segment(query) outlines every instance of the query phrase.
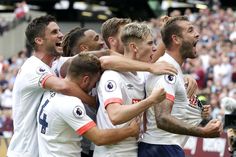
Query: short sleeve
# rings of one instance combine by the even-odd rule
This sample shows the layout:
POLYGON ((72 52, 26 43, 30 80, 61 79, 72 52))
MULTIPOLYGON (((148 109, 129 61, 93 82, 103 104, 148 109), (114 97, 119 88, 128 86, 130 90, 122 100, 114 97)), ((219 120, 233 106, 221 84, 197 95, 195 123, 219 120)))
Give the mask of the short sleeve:
POLYGON ((121 89, 120 77, 117 72, 111 71, 105 71, 101 78, 99 83, 98 86, 97 91, 100 102, 104 103, 99 105, 104 105, 105 107, 111 103, 118 103, 122 104, 123 102, 122 94, 121 89))
POLYGON ((46 87, 45 86, 45 83, 48 78, 54 75, 52 74, 54 73, 52 73, 50 68, 46 66, 42 65, 40 66, 36 66, 38 67, 34 68, 34 73, 30 72, 27 75, 28 78, 26 79, 28 79, 31 86, 38 86, 42 88, 46 87))
POLYGON ((80 135, 84 134, 87 131, 93 127, 97 125, 95 123, 90 117, 87 116, 84 106, 80 100, 76 98, 71 98, 73 99, 68 100, 66 104, 61 105, 59 109, 58 108, 59 113, 58 113, 67 124, 71 127, 80 135))
POLYGON ((177 86, 178 82, 177 81, 177 77, 174 75, 161 75, 160 77, 154 86, 156 88, 160 87, 164 88, 164 89, 166 92, 166 99, 170 100, 170 101, 174 102, 175 97, 175 93, 177 86))

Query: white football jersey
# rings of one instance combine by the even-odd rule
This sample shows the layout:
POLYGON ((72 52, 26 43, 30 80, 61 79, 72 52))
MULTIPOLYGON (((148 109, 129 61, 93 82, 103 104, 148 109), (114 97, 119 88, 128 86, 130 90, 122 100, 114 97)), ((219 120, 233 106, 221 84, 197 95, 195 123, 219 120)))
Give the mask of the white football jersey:
MULTIPOLYGON (((154 88, 163 87, 167 93, 166 99, 170 100, 174 103, 171 114, 177 118, 182 120, 187 123, 191 125, 198 125, 201 121, 201 109, 196 106, 191 106, 187 97, 183 75, 181 68, 177 62, 169 55, 167 53, 158 60, 166 61, 171 64, 177 69, 178 73, 177 75, 158 75, 149 74, 146 81, 146 93, 148 97, 154 88)), ((187 142, 188 137, 184 135, 174 134, 163 130, 158 128, 157 127, 155 118, 154 107, 150 107, 146 113, 147 119, 147 130, 144 134, 142 141, 146 143, 155 144, 169 145, 174 144, 178 145, 182 147, 187 142)))
POLYGON ((31 56, 30 58, 25 61, 18 73, 15 82, 13 89, 13 104, 12 108, 13 112, 14 133, 9 145, 8 150, 7 156, 10 157, 33 157, 31 156, 38 157, 38 145, 36 127, 37 129, 36 122, 36 115, 38 107, 42 97, 45 90, 44 88, 44 84, 47 79, 48 78, 53 75, 49 66, 48 66, 35 56, 31 56))
POLYGON ((81 149, 80 143, 81 137, 84 133, 96 125, 94 121, 86 115, 86 112, 84 106, 81 101, 81 100, 75 97, 63 95, 58 93, 47 91, 49 92, 45 92, 43 99, 38 110, 37 117, 38 131, 39 151, 40 157, 80 157, 81 149))
MULTIPOLYGON (((99 100, 99 107, 97 115, 97 124, 99 128, 103 129, 118 128, 123 127, 126 123, 119 125, 113 125, 110 119, 106 110, 107 105, 111 103, 119 103, 122 105, 127 105, 131 104, 136 105, 134 104, 144 99, 145 95, 144 88, 144 78, 142 74, 138 72, 136 73, 126 72, 122 73, 110 70, 106 70, 103 74, 100 80, 97 91, 99 100)), ((103 157, 107 155, 124 156, 130 156, 137 157, 137 142, 136 138, 130 137, 116 144, 104 146, 95 146, 94 157, 103 157)))
POLYGON ((60 72, 62 65, 69 59, 73 57, 61 57, 63 56, 60 57, 54 61, 53 61, 51 69, 52 69, 52 72, 53 70, 56 75, 57 76, 61 78, 61 73, 60 72))

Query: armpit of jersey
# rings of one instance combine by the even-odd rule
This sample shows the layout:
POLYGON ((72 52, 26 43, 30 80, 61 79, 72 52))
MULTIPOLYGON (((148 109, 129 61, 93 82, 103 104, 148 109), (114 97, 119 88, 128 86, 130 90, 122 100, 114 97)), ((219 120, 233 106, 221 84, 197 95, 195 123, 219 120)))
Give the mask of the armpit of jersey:
POLYGON ((122 104, 123 102, 123 100, 119 98, 111 98, 106 100, 105 99, 104 105, 105 109, 109 104, 113 103, 117 103, 122 104))
POLYGON ((92 121, 88 123, 83 126, 76 131, 77 134, 82 135, 83 134, 90 129, 95 126, 96 126, 96 123, 93 121, 92 121))

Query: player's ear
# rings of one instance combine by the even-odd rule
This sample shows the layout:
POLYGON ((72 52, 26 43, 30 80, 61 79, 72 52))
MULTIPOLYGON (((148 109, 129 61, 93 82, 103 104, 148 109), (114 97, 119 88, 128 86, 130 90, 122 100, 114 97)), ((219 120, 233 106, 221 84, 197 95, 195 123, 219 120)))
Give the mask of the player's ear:
POLYGON ((34 42, 38 45, 42 45, 43 41, 44 40, 40 37, 36 37, 34 40, 34 42))
POLYGON ((87 75, 86 74, 83 78, 83 84, 88 85, 90 81, 90 77, 87 75))
POLYGON ((129 44, 129 49, 134 52, 137 53, 138 52, 138 48, 136 44, 137 43, 131 42, 129 44))
POLYGON ((110 38, 109 36, 108 41, 110 45, 110 47, 115 47, 116 43, 117 45, 117 40, 115 38, 111 37, 110 38))
POLYGON ((179 36, 177 35, 172 35, 172 39, 175 44, 178 45, 179 45, 181 41, 179 36))
POLYGON ((81 52, 82 51, 87 51, 88 50, 88 46, 83 44, 82 44, 79 46, 81 52))

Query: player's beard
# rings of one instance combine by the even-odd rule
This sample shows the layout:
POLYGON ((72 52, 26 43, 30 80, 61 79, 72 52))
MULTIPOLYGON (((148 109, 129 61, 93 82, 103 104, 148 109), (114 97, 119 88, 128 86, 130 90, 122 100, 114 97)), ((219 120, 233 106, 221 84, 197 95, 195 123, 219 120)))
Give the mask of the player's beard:
POLYGON ((182 43, 181 47, 180 48, 180 53, 183 59, 187 59, 188 58, 193 59, 197 57, 197 54, 194 54, 197 52, 193 52, 193 44, 191 42, 183 40, 182 43))
POLYGON ((57 51, 55 47, 50 47, 52 48, 49 48, 50 55, 51 55, 55 57, 61 56, 62 53, 57 51))

